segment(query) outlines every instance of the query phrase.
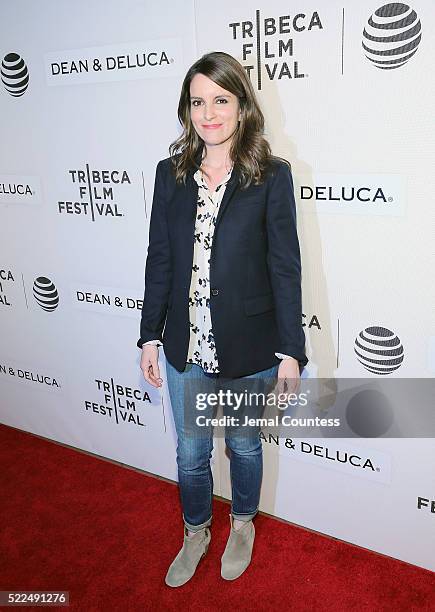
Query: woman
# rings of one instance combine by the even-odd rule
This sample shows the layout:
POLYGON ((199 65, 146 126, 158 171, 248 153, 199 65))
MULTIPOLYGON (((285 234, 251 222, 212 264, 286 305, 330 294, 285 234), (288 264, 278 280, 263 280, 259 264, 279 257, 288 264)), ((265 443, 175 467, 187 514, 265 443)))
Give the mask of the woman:
MULTIPOLYGON (((183 127, 182 135, 170 146, 170 157, 157 163, 145 277, 145 290, 138 347, 142 348, 141 367, 146 381, 157 388, 162 385, 158 363, 158 346, 164 344, 168 387, 178 439, 177 452, 178 474, 184 524, 183 546, 168 569, 165 584, 175 587, 186 583, 193 575, 210 542, 213 484, 210 461, 214 441, 211 426, 199 436, 188 436, 184 417, 195 411, 194 405, 184 405, 183 390, 189 380, 256 379, 278 378, 281 385, 292 380, 294 385, 307 361, 302 323, 300 258, 292 177, 288 162, 271 155, 270 146, 263 137, 264 119, 249 79, 240 63, 227 53, 213 52, 203 56, 188 70, 182 86, 177 115, 183 127)), ((226 433, 225 439, 231 453, 230 460, 232 491, 229 538, 221 562, 221 576, 231 581, 241 575, 250 563, 255 533, 253 519, 258 511, 262 473, 262 445, 258 436, 237 435, 237 429, 226 433)))

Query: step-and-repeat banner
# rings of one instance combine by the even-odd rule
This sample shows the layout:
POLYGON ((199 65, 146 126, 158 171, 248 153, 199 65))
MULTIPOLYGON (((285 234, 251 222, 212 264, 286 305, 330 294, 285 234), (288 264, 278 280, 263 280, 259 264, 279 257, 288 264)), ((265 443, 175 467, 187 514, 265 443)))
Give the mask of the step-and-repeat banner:
MULTIPOLYGON (((175 434, 166 384, 161 391, 146 384, 139 368, 138 338, 155 167, 180 131, 176 112, 181 82, 189 66, 206 51, 228 51, 245 66, 266 117, 266 135, 274 151, 292 163, 302 261, 303 318, 309 361, 302 378, 341 381, 351 378, 378 381, 431 379, 435 376, 434 193, 435 142, 433 132, 434 85, 433 74, 435 6, 430 0, 385 4, 377 0, 342 2, 222 1, 217 9, 204 0, 150 3, 145 0, 76 2, 73 9, 68 1, 19 2, 3 3, 0 33, 2 144, 0 152, 0 419, 4 423, 176 481, 175 434)), ((350 418, 349 437, 263 437, 264 467, 261 510, 303 526, 434 571, 435 528, 434 445, 433 436, 391 435, 387 426, 366 437, 350 418)), ((223 438, 216 437, 212 462, 216 494, 231 498, 229 463, 223 438)), ((165 379, 165 357, 161 350, 160 365, 165 379)), ((342 410, 350 414, 351 399, 342 410)), ((334 401, 326 411, 334 416, 334 401)))

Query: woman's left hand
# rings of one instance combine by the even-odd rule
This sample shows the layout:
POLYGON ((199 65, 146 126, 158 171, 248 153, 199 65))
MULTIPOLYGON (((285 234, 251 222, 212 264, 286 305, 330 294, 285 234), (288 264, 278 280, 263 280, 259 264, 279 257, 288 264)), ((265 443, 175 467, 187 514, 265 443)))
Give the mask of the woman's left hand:
POLYGON ((292 357, 282 359, 278 369, 278 379, 275 391, 277 393, 285 393, 289 394, 297 392, 300 386, 300 374, 298 361, 292 357), (285 391, 285 384, 287 388, 285 391))

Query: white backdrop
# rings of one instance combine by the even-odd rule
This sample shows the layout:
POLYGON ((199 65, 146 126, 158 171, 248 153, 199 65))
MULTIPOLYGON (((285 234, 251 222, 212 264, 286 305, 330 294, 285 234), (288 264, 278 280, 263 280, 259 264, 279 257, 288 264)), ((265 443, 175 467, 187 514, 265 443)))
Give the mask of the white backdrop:
MULTIPOLYGON (((386 328, 400 340, 404 359, 388 378, 429 378, 435 374, 434 283, 434 215, 433 208, 435 148, 433 133, 434 82, 432 78, 434 5, 428 0, 418 0, 400 14, 383 17, 381 1, 313 3, 303 0, 293 7, 284 1, 222 1, 217 12, 205 0, 151 3, 144 0, 74 2, 20 2, 1 4, 0 28, 2 140, 0 174, 0 385, 2 422, 176 480, 175 437, 167 391, 151 388, 142 380, 137 347, 149 220, 155 167, 179 132, 176 112, 181 81, 188 67, 205 51, 226 50, 247 66, 266 118, 267 134, 275 153, 291 160, 296 193, 303 276, 303 307, 309 362, 303 376, 331 378, 380 378, 357 359, 354 349, 356 336, 368 328, 386 328), (406 62, 386 71, 371 60, 400 59, 396 43, 368 38, 392 33, 383 24, 402 25, 403 43, 417 50, 406 62)), ((434 439, 298 439, 294 449, 265 442, 265 471, 260 509, 298 524, 429 569, 435 570, 434 439), (377 469, 369 470, 333 458, 346 453, 369 459, 377 469)), ((223 440, 217 439, 213 461, 215 493, 230 498, 229 467, 223 440)))

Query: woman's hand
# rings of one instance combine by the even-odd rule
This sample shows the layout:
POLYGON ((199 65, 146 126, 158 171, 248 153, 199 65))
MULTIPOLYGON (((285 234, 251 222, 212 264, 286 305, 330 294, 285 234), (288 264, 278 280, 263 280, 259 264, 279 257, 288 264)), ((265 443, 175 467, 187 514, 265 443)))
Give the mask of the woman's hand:
POLYGON ((142 348, 142 353, 140 367, 143 373, 145 379, 148 383, 157 388, 162 386, 162 380, 160 377, 158 362, 158 346, 145 344, 142 348))
POLYGON ((278 381, 275 389, 275 393, 286 393, 288 394, 295 393, 299 390, 300 384, 300 374, 298 361, 292 357, 282 359, 278 369, 278 381), (284 389, 285 385, 288 386, 286 390, 284 389))

